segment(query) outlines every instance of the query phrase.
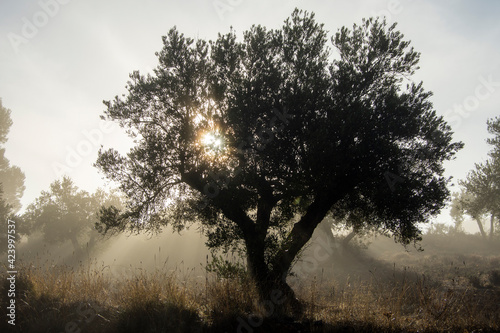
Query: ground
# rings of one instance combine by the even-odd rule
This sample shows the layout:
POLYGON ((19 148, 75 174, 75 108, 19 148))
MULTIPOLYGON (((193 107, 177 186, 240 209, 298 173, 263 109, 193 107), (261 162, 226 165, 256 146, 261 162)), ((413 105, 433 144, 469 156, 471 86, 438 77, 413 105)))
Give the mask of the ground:
MULTIPOLYGON (((83 263, 77 267, 54 265, 47 261, 42 263, 26 262, 21 265, 16 280, 16 327, 9 325, 3 319, 0 331, 37 332, 92 332, 376 332, 489 332, 500 331, 500 241, 484 241, 478 236, 461 234, 447 235, 425 235, 422 245, 424 252, 410 246, 407 250, 385 237, 369 240, 366 249, 355 244, 344 248, 333 246, 335 251, 328 255, 318 250, 314 255, 316 243, 311 244, 295 267, 304 267, 288 280, 306 306, 303 318, 279 318, 263 319, 263 314, 273 312, 268 304, 259 304, 252 284, 243 276, 228 279, 203 271, 201 267, 150 271, 142 270, 126 276, 111 274, 107 266, 100 266, 98 261, 83 263)), ((2 277, 3 283, 1 295, 5 310, 9 286, 6 277, 2 277)))

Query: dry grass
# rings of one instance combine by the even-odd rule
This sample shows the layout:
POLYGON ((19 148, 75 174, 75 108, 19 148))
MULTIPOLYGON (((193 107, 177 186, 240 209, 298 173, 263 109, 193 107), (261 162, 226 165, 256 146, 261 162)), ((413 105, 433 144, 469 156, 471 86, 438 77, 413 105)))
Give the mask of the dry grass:
POLYGON ((454 288, 447 287, 440 283, 432 281, 421 275, 408 272, 401 277, 395 277, 391 280, 378 280, 375 275, 370 282, 347 280, 344 284, 328 283, 317 285, 304 286, 301 291, 302 299, 308 300, 309 319, 331 324, 335 327, 345 325, 351 331, 369 331, 374 330, 382 332, 389 331, 402 332, 483 332, 500 330, 500 292, 498 288, 477 289, 470 285, 458 285, 454 288))
MULTIPOLYGON (((498 264, 499 256, 469 255, 435 255, 429 254, 416 259, 408 255, 399 255, 394 262, 405 262, 407 266, 393 264, 390 274, 372 269, 367 276, 350 276, 344 279, 332 278, 321 272, 310 279, 294 285, 298 295, 306 305, 304 318, 261 320, 260 314, 264 311, 258 304, 255 289, 247 278, 224 279, 202 272, 160 269, 152 272, 137 270, 121 278, 110 272, 109 267, 94 263, 76 268, 52 265, 46 262, 41 265, 24 265, 19 271, 16 282, 17 323, 15 332, 81 332, 159 332, 239 332, 270 332, 420 332, 489 332, 500 331, 500 296, 499 277, 498 264)), ((1 300, 4 310, 7 299, 5 276, 2 276, 1 300)), ((0 331, 4 332, 13 329, 2 321, 0 331)))

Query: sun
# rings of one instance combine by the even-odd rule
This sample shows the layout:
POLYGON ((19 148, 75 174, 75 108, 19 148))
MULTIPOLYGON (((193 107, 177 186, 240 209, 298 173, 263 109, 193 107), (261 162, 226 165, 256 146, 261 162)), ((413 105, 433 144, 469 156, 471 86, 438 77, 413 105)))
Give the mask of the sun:
POLYGON ((204 134, 203 134, 201 138, 201 142, 205 149, 205 150, 216 153, 222 151, 224 147, 224 141, 222 136, 217 132, 208 132, 204 134))

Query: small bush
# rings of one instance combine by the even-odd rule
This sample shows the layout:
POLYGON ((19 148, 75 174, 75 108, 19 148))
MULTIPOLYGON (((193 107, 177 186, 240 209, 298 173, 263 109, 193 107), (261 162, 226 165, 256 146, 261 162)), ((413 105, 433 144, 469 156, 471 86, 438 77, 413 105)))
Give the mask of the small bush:
POLYGON ((150 301, 145 303, 133 305, 120 314, 117 320, 118 322, 116 331, 121 333, 152 332, 202 332, 201 320, 196 311, 184 308, 172 303, 166 303, 158 301, 150 301))
POLYGON ((500 286, 500 270, 494 270, 489 273, 489 279, 490 283, 494 286, 500 286))
POLYGON ((479 288, 477 289, 483 288, 483 286, 481 282, 481 279, 479 275, 474 275, 469 277, 469 281, 474 288, 479 288))
POLYGON ((246 269, 244 265, 239 261, 235 260, 231 261, 221 256, 212 255, 212 261, 208 263, 205 268, 207 272, 216 274, 217 278, 227 279, 242 278, 246 276, 246 269))

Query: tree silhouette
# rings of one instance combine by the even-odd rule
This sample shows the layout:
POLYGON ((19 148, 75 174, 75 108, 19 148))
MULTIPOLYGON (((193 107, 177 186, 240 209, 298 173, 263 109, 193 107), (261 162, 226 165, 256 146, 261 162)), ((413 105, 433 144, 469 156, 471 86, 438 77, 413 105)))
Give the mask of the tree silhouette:
POLYGON ((464 188, 457 198, 453 203, 453 208, 467 214, 473 218, 477 223, 483 237, 486 238, 486 234, 484 230, 482 218, 489 215, 490 221, 490 238, 493 238, 495 231, 495 224, 500 216, 500 118, 497 118, 487 120, 488 133, 495 135, 493 138, 486 139, 488 143, 493 146, 489 153, 490 157, 486 162, 475 164, 475 169, 470 171, 465 180, 458 182, 464 188))
POLYGON ((261 298, 269 300, 271 295, 283 292, 289 305, 299 313, 300 305, 285 279, 298 255, 320 222, 327 216, 356 220, 391 231, 396 239, 405 244, 419 239, 420 232, 416 225, 439 213, 448 194, 442 163, 452 157, 462 144, 452 142, 452 130, 436 113, 423 86, 410 81, 420 57, 394 28, 379 20, 368 19, 350 29, 341 28, 331 40, 337 55, 327 45, 327 33, 311 13, 295 10, 279 30, 269 30, 261 26, 252 26, 239 42, 233 30, 214 41, 194 40, 186 37, 174 28, 163 39, 163 49, 157 53, 159 64, 152 73, 145 76, 136 71, 131 74, 126 96, 105 102, 107 119, 119 122, 135 140, 136 144, 125 157, 113 149, 101 150, 96 164, 110 179, 117 181, 130 199, 130 205, 123 211, 110 207, 101 212, 102 232, 130 230, 158 230, 170 223, 176 230, 195 222, 200 223, 211 248, 230 247, 243 248, 246 252, 248 271, 256 282, 261 298))
POLYGON ((20 200, 24 192, 25 187, 24 184, 25 176, 19 167, 10 165, 10 161, 5 156, 5 149, 4 144, 7 143, 9 130, 13 123, 11 117, 11 111, 2 105, 2 101, 0 98, 0 227, 2 231, 0 238, 0 254, 7 251, 8 236, 7 231, 15 230, 15 235, 16 243, 20 240, 22 235, 26 235, 28 230, 15 215, 21 207, 20 200), (16 222, 14 229, 8 227, 9 219, 16 222))
POLYGON ((5 156, 5 149, 3 146, 7 141, 7 135, 13 123, 11 117, 10 118, 11 111, 3 106, 0 98, 0 183, 2 184, 3 194, 3 198, 7 204, 11 206, 13 213, 18 212, 21 207, 20 200, 24 192, 25 188, 24 184, 25 176, 19 167, 15 166, 11 166, 9 161, 5 156))
POLYGON ((12 211, 12 207, 6 201, 3 197, 3 191, 0 183, 0 226, 5 231, 1 233, 0 240, 0 254, 7 252, 8 248, 8 237, 10 229, 13 229, 14 236, 14 240, 17 245, 21 238, 21 234, 20 230, 16 230, 16 226, 14 223, 14 228, 8 226, 11 219, 15 221, 12 211))
POLYGON ((461 191, 453 194, 453 198, 451 204, 450 216, 452 217, 455 222, 456 227, 457 231, 461 226, 463 222, 465 214, 469 215, 477 224, 481 235, 486 239, 487 237, 486 233, 484 229, 483 219, 487 212, 484 206, 472 193, 465 191, 465 189, 461 189, 461 191))
POLYGON ((114 193, 109 194, 99 189, 93 194, 78 189, 70 178, 64 176, 63 179, 54 181, 50 186, 50 191, 42 191, 41 195, 32 203, 28 207, 22 217, 23 221, 30 226, 31 233, 38 232, 42 233, 44 241, 51 244, 61 244, 69 240, 73 247, 75 255, 78 259, 83 254, 83 250, 86 248, 90 251, 94 250, 96 245, 96 238, 99 234, 96 230, 95 225, 97 221, 97 215, 102 205, 113 205, 117 207, 123 207, 120 198, 114 193))

